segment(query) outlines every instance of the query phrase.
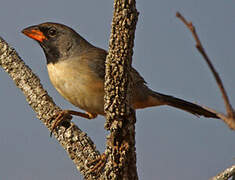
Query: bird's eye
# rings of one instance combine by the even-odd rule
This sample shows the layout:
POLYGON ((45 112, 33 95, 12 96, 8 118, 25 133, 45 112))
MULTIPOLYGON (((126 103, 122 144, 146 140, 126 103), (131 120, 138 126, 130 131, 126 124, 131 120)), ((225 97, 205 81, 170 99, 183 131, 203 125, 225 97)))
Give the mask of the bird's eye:
POLYGON ((55 28, 53 27, 52 27, 48 30, 48 34, 51 38, 52 37, 56 36, 57 32, 55 28))

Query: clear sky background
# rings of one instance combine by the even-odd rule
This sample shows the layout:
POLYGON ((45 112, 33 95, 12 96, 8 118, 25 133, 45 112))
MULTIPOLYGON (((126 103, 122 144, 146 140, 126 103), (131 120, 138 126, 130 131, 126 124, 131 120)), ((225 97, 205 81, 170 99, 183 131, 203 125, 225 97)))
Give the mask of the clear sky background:
MULTIPOLYGON (((133 66, 141 73, 152 89, 162 93, 168 94, 211 107, 221 112, 225 112, 220 92, 207 66, 200 55, 194 47, 194 41, 190 33, 186 28, 175 16, 176 11, 180 11, 188 20, 192 20, 205 47, 223 81, 233 106, 235 106, 235 35, 235 1, 217 0, 161 0, 143 1, 137 0, 137 7, 140 12, 136 35, 133 62, 133 66)), ((136 136, 137 160, 139 179, 152 180, 158 179, 171 180, 203 180, 215 175, 225 168, 235 163, 235 133, 219 120, 214 119, 198 118, 192 115, 176 109, 167 107, 156 107, 137 111, 136 136)), ((20 91, 4 71, 0 68, 0 112, 1 116, 0 137, 0 179, 9 180, 73 180, 82 179, 71 160, 67 157, 66 153, 54 138, 49 138, 49 132, 37 118, 20 91)), ((16 49, 19 54, 40 78, 43 85, 58 105, 65 109, 77 109, 62 98, 51 85, 48 78, 45 58, 42 50, 37 43, 21 34, 21 30, 28 26, 48 21, 63 23, 72 27, 91 43, 107 50, 113 7, 113 1, 103 0, 96 1, 92 0, 56 0, 52 1, 44 0, 37 1, 27 0, 0 0, 0 22, 1 26, 0 35, 12 46, 16 49)), ((100 151, 104 152, 105 144, 104 116, 91 121, 75 117, 73 121, 93 139, 100 151)))

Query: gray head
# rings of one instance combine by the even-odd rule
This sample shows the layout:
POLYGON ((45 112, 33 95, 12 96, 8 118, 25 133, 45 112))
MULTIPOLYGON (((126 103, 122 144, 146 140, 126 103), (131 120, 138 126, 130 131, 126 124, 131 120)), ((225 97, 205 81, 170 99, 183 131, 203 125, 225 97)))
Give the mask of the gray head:
POLYGON ((89 43, 75 31, 69 27, 62 24, 47 22, 48 23, 43 23, 41 24, 28 27, 22 30, 22 33, 31 38, 37 41, 43 49, 47 59, 47 63, 55 63, 61 60, 65 60, 69 58, 77 55, 82 53, 93 46, 89 43))

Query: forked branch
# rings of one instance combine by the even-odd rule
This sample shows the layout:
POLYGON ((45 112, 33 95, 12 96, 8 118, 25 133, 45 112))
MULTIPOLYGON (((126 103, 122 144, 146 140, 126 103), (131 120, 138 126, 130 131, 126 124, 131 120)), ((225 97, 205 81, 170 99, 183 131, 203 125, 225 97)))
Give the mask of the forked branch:
POLYGON ((208 65, 212 73, 221 92, 225 105, 227 113, 227 115, 220 113, 210 108, 207 107, 203 107, 210 111, 217 114, 217 116, 221 118, 231 129, 235 130, 235 112, 230 103, 226 92, 222 82, 211 61, 204 48, 196 32, 195 26, 191 23, 193 22, 189 22, 178 12, 177 11, 176 15, 186 26, 191 32, 196 42, 196 47, 201 54, 208 65))

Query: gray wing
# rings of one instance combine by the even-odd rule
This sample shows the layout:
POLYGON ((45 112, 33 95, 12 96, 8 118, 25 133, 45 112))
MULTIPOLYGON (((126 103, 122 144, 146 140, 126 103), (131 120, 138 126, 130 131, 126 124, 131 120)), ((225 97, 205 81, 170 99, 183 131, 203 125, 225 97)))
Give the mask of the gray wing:
POLYGON ((91 48, 87 53, 86 51, 86 56, 90 57, 89 58, 88 66, 89 66, 91 70, 97 74, 100 79, 104 80, 105 72, 105 61, 107 54, 108 53, 104 50, 100 48, 95 47, 91 48), (90 58, 91 57, 93 58, 90 58))
MULTIPOLYGON (((86 56, 88 56, 89 57, 89 61, 88 64, 92 71, 99 76, 98 77, 104 80, 105 70, 105 60, 108 52, 100 48, 94 47, 87 52, 86 51, 86 56), (90 57, 92 57, 94 58, 90 58, 90 57)), ((143 77, 139 74, 137 70, 135 70, 132 66, 131 71, 131 81, 133 82, 134 90, 135 88, 138 92, 135 93, 142 93, 140 92, 144 89, 148 89, 146 85, 146 83, 143 77)))

